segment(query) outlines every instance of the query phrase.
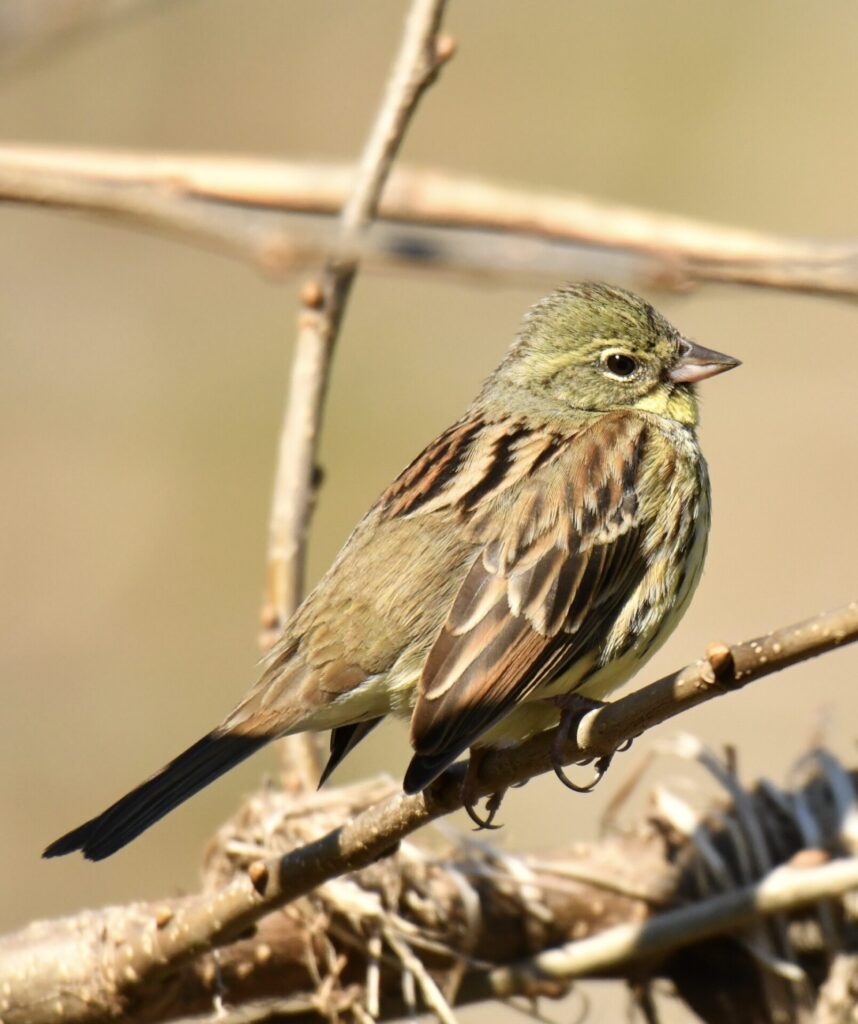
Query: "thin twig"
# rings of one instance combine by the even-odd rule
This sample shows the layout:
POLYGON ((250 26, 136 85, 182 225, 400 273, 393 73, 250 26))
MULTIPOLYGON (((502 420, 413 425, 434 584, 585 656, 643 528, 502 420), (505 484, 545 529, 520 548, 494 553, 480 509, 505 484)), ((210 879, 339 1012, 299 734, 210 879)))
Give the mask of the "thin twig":
MULTIPOLYGON (((307 529, 312 509, 318 437, 334 346, 357 265, 353 256, 337 254, 328 260, 319 280, 304 287, 288 406, 282 432, 269 539, 268 620, 278 630, 298 604, 303 590, 307 529)), ((382 103, 364 150, 353 187, 340 217, 339 248, 346 251, 374 216, 384 184, 418 100, 440 67, 437 33, 446 0, 415 0, 407 19, 401 45, 382 103)))
MULTIPOLYGON (((354 240, 351 252, 385 267, 398 263, 501 275, 584 276, 636 277, 667 288, 684 288, 706 282, 725 282, 854 298, 858 293, 858 241, 785 237, 598 201, 586 196, 521 189, 435 170, 399 167, 391 176, 378 211, 380 219, 414 226, 444 228, 433 233, 386 232, 354 240)), ((291 272, 315 262, 330 244, 330 235, 300 220, 284 234, 284 213, 332 215, 340 211, 352 185, 354 172, 350 166, 216 156, 149 154, 106 150, 0 145, 0 199, 92 213, 125 220, 219 248, 272 273, 291 272)))
POLYGON ((575 977, 590 976, 608 972, 618 963, 626 964, 655 957, 661 958, 676 950, 711 937, 745 928, 760 917, 797 909, 820 900, 839 896, 858 887, 858 858, 846 858, 816 867, 778 867, 758 882, 689 906, 666 912, 642 924, 622 924, 593 936, 542 952, 520 963, 494 970, 492 979, 499 991, 521 991, 521 975, 567 980, 575 977))
MULTIPOLYGON (((366 866, 393 850, 402 839, 431 821, 461 807, 465 765, 459 764, 445 772, 425 793, 409 796, 400 793, 356 815, 328 835, 259 866, 251 877, 240 878, 205 900, 191 901, 160 931, 158 956, 142 947, 128 952, 128 967, 137 978, 150 978, 186 962, 201 952, 231 941, 269 912, 305 894, 330 879, 366 866)), ((610 753, 628 739, 690 708, 796 663, 858 640, 858 602, 735 646, 711 645, 718 653, 583 716, 575 738, 567 743, 563 754, 567 763, 610 753)), ((481 793, 495 792, 551 770, 555 729, 536 736, 515 748, 489 751, 482 762, 478 782, 481 793)))
MULTIPOLYGON (((319 437, 334 348, 358 262, 350 255, 344 255, 375 215, 383 187, 420 97, 444 61, 452 55, 452 47, 437 38, 446 0, 413 0, 392 72, 358 167, 354 184, 340 215, 338 250, 326 262, 318 282, 310 282, 304 287, 289 394, 282 424, 269 530, 266 595, 262 615, 264 648, 270 646, 300 602, 304 587, 307 533, 313 509, 318 470, 316 464, 319 437)), ((315 785, 321 768, 314 736, 302 735, 286 741, 287 761, 294 772, 297 766, 305 784, 315 785)))
POLYGON ((405 969, 413 975, 423 996, 426 1006, 434 1012, 441 1024, 458 1024, 452 1010, 437 984, 420 959, 413 952, 403 938, 399 936, 391 929, 386 929, 384 933, 386 941, 394 951, 405 969))

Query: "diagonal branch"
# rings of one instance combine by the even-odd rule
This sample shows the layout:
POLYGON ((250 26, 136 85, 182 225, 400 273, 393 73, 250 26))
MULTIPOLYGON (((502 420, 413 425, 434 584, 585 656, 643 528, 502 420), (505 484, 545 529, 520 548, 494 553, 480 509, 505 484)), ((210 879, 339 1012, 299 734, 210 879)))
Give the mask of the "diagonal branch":
MULTIPOLYGON (((399 51, 360 161, 353 186, 340 215, 337 251, 327 259, 319 280, 304 286, 289 395, 282 424, 269 530, 266 596, 262 614, 264 648, 270 647, 300 602, 304 587, 306 541, 314 500, 318 442, 335 343, 358 262, 349 252, 377 210, 382 190, 420 97, 436 75, 442 63, 453 54, 452 44, 437 37, 446 0, 414 0, 407 18, 399 51)), ((297 769, 305 784, 315 785, 319 774, 317 745, 311 735, 285 741, 289 764, 297 769)))
MULTIPOLYGON (((407 264, 521 279, 523 273, 551 278, 593 276, 641 280, 676 289, 709 282, 725 282, 848 297, 858 296, 858 240, 792 238, 602 202, 586 196, 526 190, 436 170, 400 167, 391 177, 378 212, 388 226, 353 242, 352 252, 376 268, 407 264)), ((250 262, 270 273, 289 272, 318 260, 330 244, 330 233, 306 214, 329 216, 340 211, 352 188, 353 168, 343 165, 180 154, 153 154, 6 144, 0 147, 0 199, 90 213, 141 225, 213 247, 250 262)))
MULTIPOLYGON (((399 793, 351 818, 339 828, 278 858, 254 863, 247 874, 210 896, 189 901, 160 932, 157 956, 145 945, 128 950, 125 964, 134 977, 150 980, 189 961, 203 951, 228 943, 270 912, 306 894, 328 880, 370 864, 394 850, 399 842, 422 826, 461 807, 464 764, 449 769, 426 793, 410 796, 399 793)), ((858 640, 858 602, 738 645, 712 644, 703 659, 584 716, 574 739, 565 744, 565 763, 612 754, 624 741, 709 699, 741 688, 751 682, 789 666, 858 640)), ((498 791, 551 770, 554 731, 548 731, 514 748, 489 752, 481 764, 479 783, 483 794, 498 791)))
POLYGON ((8 1024, 88 1024, 119 1019, 149 1024, 209 1014, 214 1003, 218 1019, 267 1019, 287 1014, 302 1024, 327 1018, 398 1019, 410 1009, 399 994, 410 975, 429 1009, 452 1021, 452 1006, 519 995, 561 997, 575 977, 612 977, 638 984, 664 977, 707 1024, 730 1024, 800 1019, 791 1012, 819 993, 828 967, 854 947, 854 904, 837 896, 858 887, 856 775, 821 747, 805 753, 790 771, 787 790, 765 779, 743 786, 732 764, 687 735, 674 753, 698 763, 722 792, 699 799, 702 787, 653 790, 644 816, 593 841, 535 855, 503 853, 492 844, 437 829, 429 844, 402 843, 396 853, 360 871, 330 880, 283 911, 270 913, 237 939, 191 960, 162 962, 172 923, 183 926, 188 906, 206 901, 217 914, 217 893, 248 875, 263 885, 262 859, 285 855, 395 794, 397 784, 385 777, 314 793, 265 788, 252 795, 210 842, 203 861, 203 894, 87 911, 63 919, 40 921, 0 938, 0 1017, 8 1024), (160 966, 141 976, 141 949, 160 966))
POLYGON ((434 78, 443 60, 453 55, 450 45, 441 46, 437 37, 445 0, 415 0, 408 17, 400 50, 379 111, 364 150, 353 187, 341 212, 337 254, 328 259, 319 280, 304 287, 288 407, 282 433, 269 540, 268 627, 278 632, 298 603, 303 589, 305 541, 312 505, 317 444, 332 355, 358 261, 348 252, 376 212, 384 184, 420 96, 434 78))

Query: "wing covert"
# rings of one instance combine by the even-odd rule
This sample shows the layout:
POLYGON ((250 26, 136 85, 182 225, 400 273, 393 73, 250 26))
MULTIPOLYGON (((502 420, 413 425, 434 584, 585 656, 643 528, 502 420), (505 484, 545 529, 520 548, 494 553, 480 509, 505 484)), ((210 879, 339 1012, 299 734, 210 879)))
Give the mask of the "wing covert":
POLYGON ((565 441, 565 450, 520 483, 517 495, 502 508, 475 508, 475 526, 482 527, 484 544, 455 597, 446 620, 424 664, 410 730, 416 754, 406 778, 406 791, 420 790, 531 691, 557 677, 576 658, 598 644, 647 566, 637 496, 639 472, 647 430, 640 418, 627 416, 605 417, 565 441))

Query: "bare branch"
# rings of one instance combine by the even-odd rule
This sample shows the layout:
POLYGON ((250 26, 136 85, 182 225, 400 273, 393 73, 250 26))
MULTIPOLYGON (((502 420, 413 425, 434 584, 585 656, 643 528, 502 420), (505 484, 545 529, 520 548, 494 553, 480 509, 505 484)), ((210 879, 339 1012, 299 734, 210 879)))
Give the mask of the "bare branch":
MULTIPOLYGON (((725 282, 848 297, 858 296, 858 240, 832 241, 783 237, 601 202, 588 197, 529 191, 431 170, 399 168, 392 174, 378 212, 382 220, 410 225, 410 230, 375 230, 343 250, 382 268, 404 264, 492 275, 593 276, 643 280, 667 288, 684 288, 706 282, 725 282)), ((330 236, 316 223, 283 219, 284 213, 330 215, 338 212, 349 194, 354 171, 346 165, 292 163, 228 157, 169 155, 8 145, 0 147, 0 198, 122 218, 218 248, 275 274, 310 265, 330 244, 330 236)))
MULTIPOLYGON (((301 601, 304 585, 307 537, 317 483, 317 449, 334 348, 357 263, 352 255, 343 255, 374 216, 391 167, 419 99, 453 49, 437 39, 446 0, 413 0, 397 55, 381 104, 362 154, 353 185, 340 215, 337 252, 327 259, 319 281, 306 284, 301 294, 302 303, 290 387, 282 424, 269 528, 266 593, 262 613, 262 649, 270 648, 301 601)), ((306 786, 315 786, 321 769, 316 738, 308 733, 281 742, 286 768, 306 786)))
POLYGON ((748 789, 737 780, 732 766, 688 737, 682 751, 709 771, 730 798, 713 806, 711 794, 693 811, 678 789, 667 802, 661 785, 645 819, 592 842, 536 855, 504 853, 489 843, 443 833, 424 846, 407 842, 383 861, 325 884, 287 909, 266 915, 251 933, 182 965, 164 964, 161 972, 137 975, 139 949, 161 958, 163 932, 181 925, 189 903, 210 901, 238 876, 263 881, 265 863, 328 832, 333 824, 375 805, 397 789, 393 780, 379 779, 316 793, 262 788, 218 831, 205 856, 203 894, 83 913, 60 920, 35 923, 0 939, 0 1015, 6 1024, 93 1024, 109 1019, 150 1024, 217 1011, 209 1019, 261 1019, 282 1014, 307 1022, 337 1016, 359 1020, 396 1018, 409 1008, 399 993, 408 977, 414 981, 414 1010, 422 1003, 449 1021, 454 1007, 476 1000, 565 995, 574 976, 616 977, 645 987, 653 978, 666 977, 707 1024, 734 1024, 738 1007, 744 1022, 807 1019, 792 1012, 818 996, 831 1009, 843 1003, 840 963, 853 947, 854 902, 837 896, 857 886, 855 778, 824 748, 805 754, 789 774, 793 787, 784 790, 765 780, 748 789), (743 876, 753 838, 747 813, 762 831, 766 864, 743 876), (817 849, 804 848, 807 826, 817 837, 817 849))
MULTIPOLYGON (((363 868, 393 851, 404 838, 427 823, 462 806, 463 764, 448 770, 426 793, 410 796, 398 793, 349 818, 341 826, 279 858, 259 861, 253 870, 204 899, 190 900, 159 933, 157 953, 143 944, 129 948, 124 964, 136 978, 151 981, 193 959, 201 952, 233 941, 268 913, 304 895, 333 878, 363 868)), ((565 747, 565 763, 611 754, 627 740, 675 715, 793 664, 858 640, 858 602, 736 646, 712 645, 708 657, 584 716, 573 739, 565 747)), ((554 731, 548 731, 512 749, 489 751, 481 765, 479 782, 482 793, 495 792, 551 770, 554 731)))
POLYGON ((636 961, 664 956, 690 944, 727 932, 739 931, 760 917, 796 909, 858 888, 858 856, 813 867, 783 866, 767 875, 762 881, 693 905, 667 912, 643 924, 625 924, 605 931, 596 936, 540 953, 524 962, 493 971, 493 983, 498 992, 520 992, 526 977, 542 977, 563 980, 609 973, 620 964, 627 967, 636 961))
MULTIPOLYGON (((300 601, 304 582, 306 534, 312 510, 318 439, 334 347, 357 264, 353 256, 338 253, 327 261, 319 281, 309 283, 303 290, 290 392, 282 433, 270 527, 266 628, 277 634, 300 601)), ((383 188, 410 119, 425 88, 432 82, 440 66, 438 33, 445 0, 414 0, 406 23, 401 46, 378 113, 359 164, 354 184, 340 215, 338 248, 348 250, 375 215, 383 188)))

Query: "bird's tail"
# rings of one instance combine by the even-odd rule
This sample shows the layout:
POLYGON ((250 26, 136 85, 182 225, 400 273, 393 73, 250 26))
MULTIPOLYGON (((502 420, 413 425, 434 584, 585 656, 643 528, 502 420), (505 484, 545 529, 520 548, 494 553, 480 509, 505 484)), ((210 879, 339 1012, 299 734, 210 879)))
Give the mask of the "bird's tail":
POLYGON ((180 804, 266 744, 272 736, 246 735, 213 730, 151 777, 97 816, 48 845, 42 856, 49 858, 80 850, 86 858, 94 861, 106 858, 128 843, 180 804))

